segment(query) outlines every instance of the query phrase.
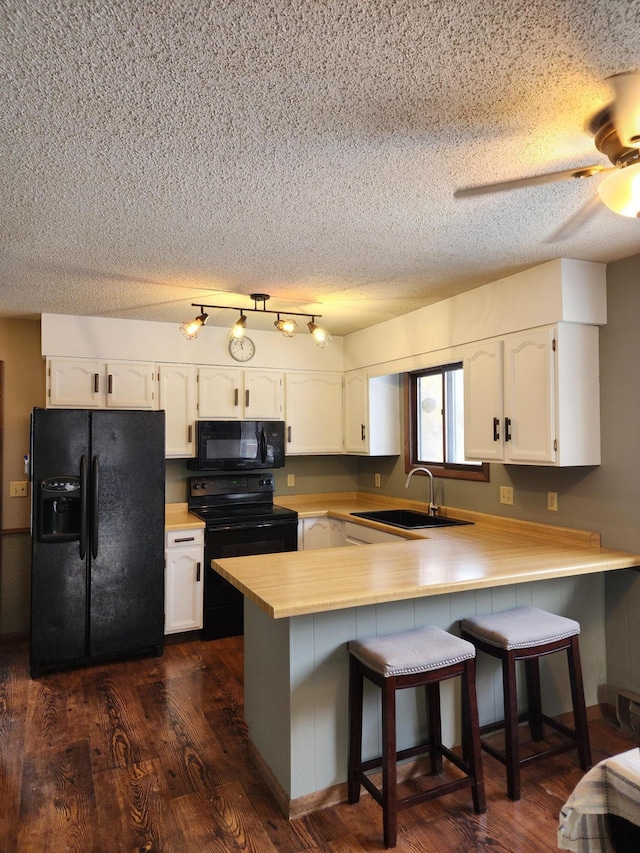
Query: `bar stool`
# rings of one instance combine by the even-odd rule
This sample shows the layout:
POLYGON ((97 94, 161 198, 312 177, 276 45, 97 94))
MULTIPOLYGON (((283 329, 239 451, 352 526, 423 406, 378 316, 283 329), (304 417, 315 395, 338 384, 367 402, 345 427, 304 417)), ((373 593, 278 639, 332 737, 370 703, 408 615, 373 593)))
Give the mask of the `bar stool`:
POLYGON ((482 748, 506 766, 508 796, 515 801, 521 797, 520 767, 529 762, 577 748, 580 767, 585 771, 591 766, 591 754, 578 642, 580 627, 579 622, 532 607, 523 607, 491 615, 466 618, 461 621, 461 636, 473 643, 477 649, 501 660, 503 681, 504 717, 502 721, 479 727, 481 735, 504 728, 505 748, 502 752, 482 739, 482 748), (539 668, 540 657, 564 650, 567 652, 575 728, 570 728, 542 713, 539 668), (521 758, 519 752, 518 722, 528 720, 532 741, 537 742, 543 740, 543 723, 562 733, 570 741, 521 758), (528 706, 528 711, 518 716, 517 700, 516 663, 519 659, 524 661, 528 706))
POLYGON ((475 649, 473 645, 437 627, 426 628, 349 642, 350 664, 350 737, 348 779, 348 801, 353 804, 359 801, 362 785, 383 808, 384 844, 389 848, 397 846, 397 811, 466 787, 471 787, 475 812, 482 813, 486 810, 475 682, 475 649), (425 686, 429 721, 429 737, 428 742, 397 752, 396 744, 396 691, 404 688, 425 686), (422 754, 430 754, 431 775, 441 775, 443 755, 465 774, 462 778, 455 779, 403 798, 398 798, 397 783, 397 761, 422 754), (463 759, 442 744, 439 682, 456 676, 462 676, 463 718, 470 722, 463 730, 463 759), (382 756, 362 761, 362 732, 363 690, 365 677, 382 690, 382 756), (382 789, 377 787, 366 773, 377 768, 382 768, 382 789))

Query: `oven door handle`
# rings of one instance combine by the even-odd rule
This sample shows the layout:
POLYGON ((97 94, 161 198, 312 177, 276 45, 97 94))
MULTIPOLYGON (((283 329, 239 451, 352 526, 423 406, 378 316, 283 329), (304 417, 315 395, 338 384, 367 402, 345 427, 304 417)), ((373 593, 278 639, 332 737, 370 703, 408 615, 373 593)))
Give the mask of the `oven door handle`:
POLYGON ((264 427, 261 428, 260 443, 260 452, 261 462, 264 464, 267 458, 267 441, 265 432, 264 427))
POLYGON ((215 534, 221 532, 262 528, 271 528, 294 524, 297 525, 297 519, 277 521, 267 520, 263 522, 255 521, 249 521, 246 523, 223 525, 217 525, 208 529, 208 534, 215 534))

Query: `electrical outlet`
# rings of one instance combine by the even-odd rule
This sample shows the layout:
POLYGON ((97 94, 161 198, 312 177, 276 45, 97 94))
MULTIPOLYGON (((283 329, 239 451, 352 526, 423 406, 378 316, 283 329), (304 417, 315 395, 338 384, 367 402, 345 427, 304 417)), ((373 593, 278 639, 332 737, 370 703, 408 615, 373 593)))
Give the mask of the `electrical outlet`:
POLYGON ((513 505, 513 487, 501 486, 500 489, 500 504, 513 505))
POLYGON ((13 482, 10 482, 10 497, 24 497, 28 496, 28 481, 17 481, 13 482))
POLYGON ((295 475, 293 474, 287 474, 287 487, 291 487, 295 486, 295 475))
POLYGON ((553 491, 547 491, 547 509, 551 511, 558 511, 558 497, 557 492, 553 491))
POLYGON ((375 487, 380 487, 381 485, 381 476, 379 473, 375 473, 374 476, 374 483, 375 487))

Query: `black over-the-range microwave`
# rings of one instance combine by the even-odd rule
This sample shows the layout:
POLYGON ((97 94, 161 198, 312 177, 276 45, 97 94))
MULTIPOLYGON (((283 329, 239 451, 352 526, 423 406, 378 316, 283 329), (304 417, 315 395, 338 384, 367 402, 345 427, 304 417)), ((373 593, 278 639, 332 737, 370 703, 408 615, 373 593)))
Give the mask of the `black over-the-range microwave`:
POLYGON ((241 470, 284 467, 285 461, 285 425, 283 421, 251 421, 247 420, 221 421, 197 420, 197 452, 195 458, 188 460, 188 468, 196 470, 241 470))

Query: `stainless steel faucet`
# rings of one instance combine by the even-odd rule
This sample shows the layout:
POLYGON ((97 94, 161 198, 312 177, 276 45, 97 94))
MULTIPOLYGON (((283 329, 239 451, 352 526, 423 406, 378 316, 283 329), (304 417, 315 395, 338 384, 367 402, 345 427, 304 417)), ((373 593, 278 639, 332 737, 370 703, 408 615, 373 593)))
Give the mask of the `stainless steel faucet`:
POLYGON ((434 502, 434 478, 432 472, 426 467, 419 466, 412 469, 409 471, 405 484, 405 488, 408 488, 414 474, 419 471, 427 474, 430 479, 430 484, 429 515, 435 516, 438 509, 434 502))

